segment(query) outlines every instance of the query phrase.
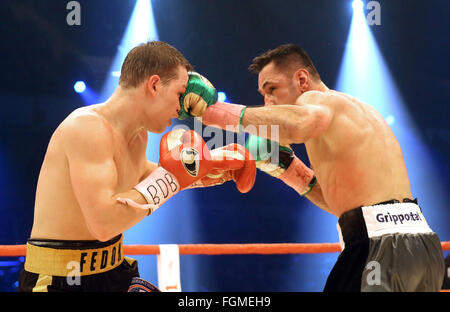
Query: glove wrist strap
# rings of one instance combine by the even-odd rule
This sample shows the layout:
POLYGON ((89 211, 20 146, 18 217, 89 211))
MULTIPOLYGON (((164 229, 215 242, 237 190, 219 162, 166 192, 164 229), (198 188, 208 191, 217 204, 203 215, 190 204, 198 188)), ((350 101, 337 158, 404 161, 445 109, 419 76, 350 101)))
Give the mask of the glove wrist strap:
POLYGON ((278 178, 280 179, 295 190, 302 196, 303 196, 310 192, 315 183, 314 171, 307 167, 301 160, 295 156, 289 168, 278 178))
POLYGON ((217 102, 217 103, 208 107, 202 117, 202 123, 209 126, 215 126, 228 131, 237 132, 241 132, 241 124, 244 112, 246 106, 238 104, 225 103, 221 102, 217 102))
POLYGON ((317 182, 317 180, 315 176, 314 176, 311 181, 308 185, 307 189, 302 193, 300 193, 301 196, 305 196, 309 193, 310 193, 314 186, 317 182))
POLYGON ((148 205, 141 205, 133 202, 134 205, 138 205, 145 209, 151 209, 150 213, 157 209, 170 198, 179 192, 180 186, 175 176, 163 168, 159 167, 148 176, 142 181, 133 188, 141 193, 146 200, 148 205))
POLYGON ((242 123, 244 114, 247 107, 245 106, 244 106, 241 111, 240 116, 239 123, 239 127, 238 131, 239 133, 243 131, 242 127, 242 123))

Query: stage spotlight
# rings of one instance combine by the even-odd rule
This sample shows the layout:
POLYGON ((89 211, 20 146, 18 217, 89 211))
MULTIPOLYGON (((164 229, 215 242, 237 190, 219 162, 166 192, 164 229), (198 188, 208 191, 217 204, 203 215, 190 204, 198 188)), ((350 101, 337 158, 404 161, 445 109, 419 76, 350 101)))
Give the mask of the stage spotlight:
POLYGON ((219 92, 218 93, 218 101, 223 102, 225 102, 227 99, 227 97, 225 93, 221 91, 219 92))
POLYGON ((352 3, 353 10, 362 10, 363 8, 363 2, 360 0, 354 0, 352 3))
POLYGON ((158 40, 158 34, 153 13, 152 5, 150 0, 136 0, 135 5, 120 43, 118 46, 117 53, 111 65, 110 69, 103 86, 100 97, 101 102, 107 100, 114 91, 118 85, 121 67, 126 56, 130 50, 140 44, 154 40, 158 40))
MULTIPOLYGON (((194 241, 197 234, 194 229, 199 228, 196 224, 196 214, 197 204, 194 192, 183 192, 164 204, 164 209, 159 209, 157 213, 137 224, 124 233, 124 244, 148 244, 148 238, 162 243, 169 242, 186 243, 190 241, 194 241), (178 225, 172 220, 184 220, 178 225), (183 206, 183 210, 176 209, 183 206), (174 226, 177 230, 173 231, 174 226)), ((152 4, 150 0, 136 0, 135 5, 121 39, 115 56, 107 73, 98 103, 104 102, 114 93, 119 83, 122 64, 129 51, 140 44, 159 39, 157 28, 154 17, 152 4)), ((158 277, 154 269, 157 259, 146 256, 135 256, 139 262, 141 278, 151 281, 157 281, 158 277)), ((150 162, 159 163, 159 151, 157 145, 164 133, 156 133, 148 132, 148 143, 146 149, 146 157, 150 162)), ((191 261, 187 260, 183 265, 189 267, 183 286, 187 289, 197 289, 201 286, 196 284, 195 277, 197 273, 195 260, 191 261)), ((131 1, 122 1, 126 3, 131 1)))
POLYGON ((395 121, 395 117, 392 115, 390 115, 385 118, 385 119, 387 123, 389 126, 393 125, 395 121))
POLYGON ((84 81, 78 81, 74 84, 74 88, 75 92, 79 93, 83 93, 86 89, 86 85, 84 81))
MULTIPOLYGON (((408 106, 398 88, 395 80, 382 54, 372 33, 372 28, 368 24, 363 9, 357 9, 362 4, 356 4, 359 0, 353 2, 353 14, 340 70, 335 89, 351 95, 372 106, 382 115, 394 134, 402 149, 411 184, 411 190, 415 197, 420 198, 422 206, 435 207, 443 206, 445 190, 439 186, 444 184, 439 179, 439 174, 436 170, 432 154, 426 144, 422 141, 423 135, 415 124, 409 113, 408 106)), ((427 210, 427 220, 438 228, 445 227, 444 212, 438 209, 427 210)), ((390 49, 385 51, 389 56, 390 49)))

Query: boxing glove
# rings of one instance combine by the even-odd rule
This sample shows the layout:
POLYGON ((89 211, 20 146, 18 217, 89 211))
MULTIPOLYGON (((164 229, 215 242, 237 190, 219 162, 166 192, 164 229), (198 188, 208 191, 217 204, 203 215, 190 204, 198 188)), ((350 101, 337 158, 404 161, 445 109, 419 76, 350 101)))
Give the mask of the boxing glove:
POLYGON ((276 142, 263 138, 257 136, 249 135, 245 146, 255 158, 256 167, 260 170, 268 174, 281 180, 295 190, 302 196, 304 196, 310 192, 316 182, 313 170, 309 168, 299 159, 295 155, 292 149, 288 146, 281 146, 276 142))
POLYGON ((233 180, 236 184, 238 191, 242 193, 246 193, 250 191, 254 185, 256 177, 256 165, 252 155, 244 146, 234 143, 226 146, 211 150, 212 165, 212 169, 207 175, 190 186, 189 188, 207 187, 222 184, 228 181, 233 180))
POLYGON ((179 119, 184 119, 189 116, 194 117, 202 117, 203 124, 210 126, 215 126, 225 130, 236 132, 240 132, 242 120, 246 106, 238 104, 234 104, 217 101, 218 97, 217 91, 207 79, 198 73, 194 72, 189 72, 189 79, 185 93, 180 98, 180 104, 179 119))

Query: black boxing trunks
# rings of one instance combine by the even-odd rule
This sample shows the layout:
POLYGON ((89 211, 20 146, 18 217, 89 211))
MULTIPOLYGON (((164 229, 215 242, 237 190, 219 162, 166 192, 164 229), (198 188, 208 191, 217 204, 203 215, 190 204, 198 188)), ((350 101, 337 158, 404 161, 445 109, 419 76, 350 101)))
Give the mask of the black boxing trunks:
POLYGON ((445 259, 445 274, 443 284, 441 289, 450 290, 450 254, 448 254, 445 259))
POLYGON ((94 241, 71 241, 30 239, 27 243, 27 252, 24 270, 20 272, 18 292, 127 292, 133 277, 139 277, 137 261, 123 256, 123 245, 122 234, 114 238, 106 242, 94 241))
POLYGON ((326 292, 413 292, 417 291, 430 292, 440 291, 444 276, 444 262, 442 248, 439 238, 429 227, 416 200, 406 199, 402 202, 394 200, 381 203, 371 206, 363 206, 343 213, 338 220, 338 229, 342 251, 327 280, 324 290, 326 292))

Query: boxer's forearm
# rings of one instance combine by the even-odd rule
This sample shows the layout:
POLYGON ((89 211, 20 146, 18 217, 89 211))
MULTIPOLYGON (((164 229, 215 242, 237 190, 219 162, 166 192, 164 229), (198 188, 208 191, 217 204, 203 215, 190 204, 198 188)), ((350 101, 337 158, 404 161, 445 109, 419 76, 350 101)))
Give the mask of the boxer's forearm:
POLYGON ((148 215, 148 210, 135 207, 123 204, 117 201, 117 198, 121 197, 130 199, 140 204, 147 204, 145 198, 136 190, 133 189, 128 191, 111 196, 111 198, 100 207, 95 215, 90 217, 90 220, 86 220, 90 232, 100 241, 105 241, 127 230, 136 224, 148 215))
POLYGON ((276 105, 278 106, 258 107, 248 107, 245 111, 242 120, 242 126, 245 132, 288 144, 303 143, 307 141, 311 138, 317 136, 322 124, 322 114, 312 106, 303 107, 292 105, 276 105))
POLYGON ((325 200, 319 183, 316 183, 312 189, 305 197, 309 199, 313 204, 326 211, 331 213, 325 200))

